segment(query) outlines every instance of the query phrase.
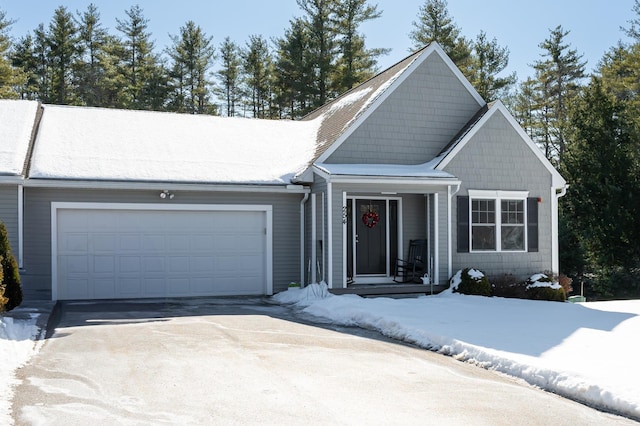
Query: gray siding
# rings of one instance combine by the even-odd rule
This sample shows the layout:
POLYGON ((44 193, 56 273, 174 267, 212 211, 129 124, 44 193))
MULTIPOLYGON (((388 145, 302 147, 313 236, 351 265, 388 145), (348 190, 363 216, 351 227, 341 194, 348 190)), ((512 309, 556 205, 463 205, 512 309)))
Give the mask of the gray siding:
POLYGON ((474 115, 481 107, 441 58, 433 53, 380 105, 328 159, 326 163, 420 164, 427 162, 434 158, 474 115))
MULTIPOLYGON (((468 189, 529 191, 529 197, 539 197, 543 200, 539 207, 539 251, 530 253, 513 253, 509 252, 491 253, 458 253, 456 248, 457 234, 456 226, 452 226, 453 256, 453 271, 467 267, 476 267, 491 275, 509 273, 522 277, 539 272, 550 271, 552 267, 552 204, 549 198, 551 194, 551 175, 503 115, 497 112, 474 136, 447 166, 445 170, 460 178, 464 184, 457 195, 467 195, 468 189)), ((452 205, 452 219, 455 225, 457 207, 455 201, 452 205)))
MULTIPOLYGON (((24 199, 25 204, 24 259, 23 287, 26 298, 37 299, 51 299, 51 202, 96 202, 119 203, 159 203, 158 191, 150 190, 92 190, 25 188, 24 199)), ((303 194, 231 193, 197 192, 176 191, 176 198, 171 201, 163 201, 163 204, 171 203, 180 204, 258 204, 271 205, 273 209, 273 293, 285 290, 290 282, 300 280, 300 204, 303 194)))
POLYGON ((8 234, 10 244, 15 258, 18 260, 18 191, 16 185, 0 185, 0 221, 5 223, 8 234))

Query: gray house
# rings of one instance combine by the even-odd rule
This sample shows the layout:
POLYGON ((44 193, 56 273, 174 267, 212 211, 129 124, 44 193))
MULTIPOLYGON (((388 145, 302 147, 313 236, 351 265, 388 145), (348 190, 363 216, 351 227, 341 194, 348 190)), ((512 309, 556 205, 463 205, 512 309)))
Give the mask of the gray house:
POLYGON ((510 273, 519 276, 545 271, 558 271, 557 204, 567 185, 500 102, 487 105, 437 44, 430 45, 298 121, 275 121, 44 105, 26 101, 0 101, 0 217, 7 225, 22 272, 25 297, 53 299, 102 299, 272 294, 286 289, 290 282, 326 282, 332 291, 364 293, 377 288, 402 288, 394 280, 398 259, 408 259, 410 241, 424 241, 424 271, 434 284, 444 284, 456 269, 475 266, 492 275, 510 273))

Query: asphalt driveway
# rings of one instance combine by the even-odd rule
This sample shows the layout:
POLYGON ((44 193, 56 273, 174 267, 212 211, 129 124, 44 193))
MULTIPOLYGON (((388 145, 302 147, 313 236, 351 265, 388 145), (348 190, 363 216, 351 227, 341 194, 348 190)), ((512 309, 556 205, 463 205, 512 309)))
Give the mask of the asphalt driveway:
POLYGON ((450 358, 395 342, 369 331, 313 323, 287 307, 270 304, 261 299, 208 299, 152 302, 66 303, 62 305, 59 323, 36 357, 17 373, 23 383, 17 387, 13 405, 15 424, 77 425, 128 424, 403 424, 599 424, 635 424, 628 420, 606 414, 517 382, 511 379, 450 358))

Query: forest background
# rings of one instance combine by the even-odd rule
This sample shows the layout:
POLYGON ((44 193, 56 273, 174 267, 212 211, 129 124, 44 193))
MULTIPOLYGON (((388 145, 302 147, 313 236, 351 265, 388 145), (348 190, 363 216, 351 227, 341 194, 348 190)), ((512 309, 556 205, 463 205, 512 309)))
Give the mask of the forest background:
MULTIPOLYGON (((10 32, 16 19, 0 9, 0 98, 33 99, 49 104, 76 105, 276 119, 297 119, 376 74, 380 58, 389 52, 383 47, 368 47, 362 26, 381 17, 382 12, 372 0, 296 0, 300 15, 290 20, 282 35, 268 39, 256 33, 242 43, 227 37, 218 43, 193 21, 187 21, 171 39, 170 46, 155 46, 143 9, 134 4, 117 19, 115 29, 109 31, 102 21, 99 8, 93 3, 78 12, 59 6, 47 24, 40 24, 27 34, 15 35, 10 32)), ((426 0, 418 9, 411 27, 403 31, 409 34, 407 54, 437 40, 486 101, 501 100, 571 186, 560 202, 560 271, 574 279, 574 284, 583 284, 587 295, 598 298, 639 297, 640 289, 640 201, 640 0, 635 0, 626 22, 620 22, 620 41, 608 49, 590 73, 582 54, 567 41, 570 31, 558 24, 539 44, 539 57, 531 65, 532 75, 519 81, 515 72, 509 72, 509 49, 483 30, 473 36, 466 35, 449 12, 447 0, 426 0)))

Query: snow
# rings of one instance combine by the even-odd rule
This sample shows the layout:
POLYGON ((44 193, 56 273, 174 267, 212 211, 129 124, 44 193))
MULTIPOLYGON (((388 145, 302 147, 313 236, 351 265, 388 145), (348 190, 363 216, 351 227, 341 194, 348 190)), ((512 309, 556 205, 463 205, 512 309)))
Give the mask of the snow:
POLYGON ((13 393, 12 387, 18 383, 15 377, 15 371, 26 363, 38 350, 40 346, 36 343, 40 329, 35 325, 39 314, 29 314, 29 318, 21 319, 0 316, 0 396, 0 424, 12 424, 12 420, 10 415, 11 401, 13 393))
POLYGON ((76 179, 130 181, 156 181, 173 182, 287 184, 295 173, 307 166, 315 152, 316 136, 321 121, 265 120, 97 108, 54 106, 46 105, 35 145, 30 178, 76 179))
POLYGON ((434 162, 423 163, 425 164, 413 165, 383 164, 339 164, 317 163, 316 166, 332 175, 370 176, 393 177, 422 178, 431 178, 454 179, 454 176, 446 172, 433 169, 434 162))
POLYGON ((21 175, 28 150, 37 110, 39 102, 33 101, 0 100, 0 175, 21 175))
POLYGON ((353 295, 336 296, 329 293, 322 282, 302 289, 289 289, 272 297, 281 304, 291 304, 307 313, 338 324, 377 330, 387 336, 455 357, 460 360, 520 378, 533 385, 598 408, 612 411, 640 420, 640 372, 635 361, 636 343, 640 330, 640 300, 582 303, 578 304, 462 295, 446 291, 436 296, 402 299, 380 298, 363 298, 353 295))

